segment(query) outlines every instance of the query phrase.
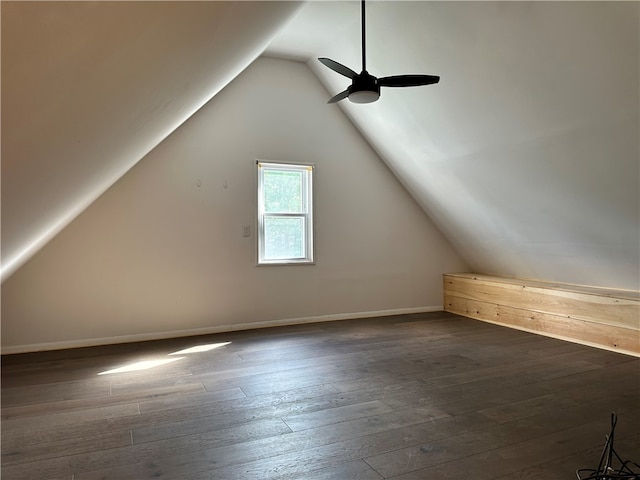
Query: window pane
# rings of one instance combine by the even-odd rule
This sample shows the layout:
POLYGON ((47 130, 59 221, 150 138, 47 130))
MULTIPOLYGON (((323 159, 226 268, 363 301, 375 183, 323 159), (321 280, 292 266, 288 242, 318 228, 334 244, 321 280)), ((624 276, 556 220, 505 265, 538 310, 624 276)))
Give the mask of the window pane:
POLYGON ((265 213, 303 213, 303 203, 302 199, 303 189, 303 178, 304 172, 296 171, 266 170, 264 173, 264 203, 265 213))
POLYGON ((304 218, 281 218, 265 216, 264 222, 265 232, 264 256, 266 260, 301 258, 305 258, 304 243, 304 218))

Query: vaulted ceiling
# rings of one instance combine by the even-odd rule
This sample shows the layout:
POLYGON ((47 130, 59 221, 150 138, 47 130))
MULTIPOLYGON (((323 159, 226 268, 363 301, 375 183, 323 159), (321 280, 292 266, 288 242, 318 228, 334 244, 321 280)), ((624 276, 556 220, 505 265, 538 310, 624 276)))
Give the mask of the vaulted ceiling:
POLYGON ((142 158, 258 57, 300 4, 288 2, 2 2, 2 266, 4 279, 35 253, 142 158))
MULTIPOLYGON (((384 89, 378 103, 357 106, 346 101, 325 108, 341 108, 474 270, 481 272, 632 289, 638 289, 640 275, 639 68, 639 4, 635 2, 426 2, 372 1, 367 4, 367 70, 378 76, 417 72, 442 76, 438 85, 401 89, 384 89)), ((304 61, 327 88, 327 98, 347 87, 348 80, 318 63, 317 57, 326 56, 360 71, 360 2, 263 2, 2 2, 2 264, 4 280, 194 112, 230 82, 260 54, 304 61)))

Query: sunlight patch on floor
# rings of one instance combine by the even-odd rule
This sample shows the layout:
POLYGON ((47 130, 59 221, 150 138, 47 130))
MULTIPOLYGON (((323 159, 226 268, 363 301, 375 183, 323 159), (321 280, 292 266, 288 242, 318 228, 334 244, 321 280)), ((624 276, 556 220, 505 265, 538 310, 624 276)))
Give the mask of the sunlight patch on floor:
POLYGON ((120 373, 131 372, 150 369, 183 359, 186 357, 174 357, 177 355, 183 355, 210 351, 230 344, 232 342, 222 342, 218 343, 197 345, 182 350, 167 354, 171 358, 165 358, 154 360, 148 360, 135 362, 113 369, 98 373, 98 375, 103 375, 120 373))
POLYGON ((221 343, 210 344, 200 345, 196 346, 185 349, 169 354, 170 355, 182 355, 209 351, 217 348, 225 346, 232 342, 223 342, 221 343))
POLYGON ((133 363, 117 368, 98 373, 98 375, 102 375, 120 373, 136 371, 145 370, 149 369, 169 363, 185 358, 183 357, 177 357, 175 358, 171 358, 155 360, 151 360, 141 361, 133 363))

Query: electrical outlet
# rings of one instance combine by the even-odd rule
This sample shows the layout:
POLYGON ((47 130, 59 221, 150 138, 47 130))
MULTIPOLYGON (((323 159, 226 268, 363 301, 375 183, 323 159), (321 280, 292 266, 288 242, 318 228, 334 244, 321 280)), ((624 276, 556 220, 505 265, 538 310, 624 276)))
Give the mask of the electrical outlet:
POLYGON ((250 226, 248 225, 243 225, 242 228, 242 236, 245 237, 249 237, 250 235, 250 226))

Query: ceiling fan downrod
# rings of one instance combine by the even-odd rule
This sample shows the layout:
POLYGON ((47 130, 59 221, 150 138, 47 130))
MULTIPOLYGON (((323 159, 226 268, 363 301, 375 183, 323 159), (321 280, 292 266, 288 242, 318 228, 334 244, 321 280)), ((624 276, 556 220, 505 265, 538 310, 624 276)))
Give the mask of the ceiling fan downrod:
POLYGON ((361 23, 362 27, 361 29, 362 35, 361 33, 362 49, 362 71, 366 71, 366 36, 365 29, 366 31, 365 10, 365 0, 361 0, 361 23))

